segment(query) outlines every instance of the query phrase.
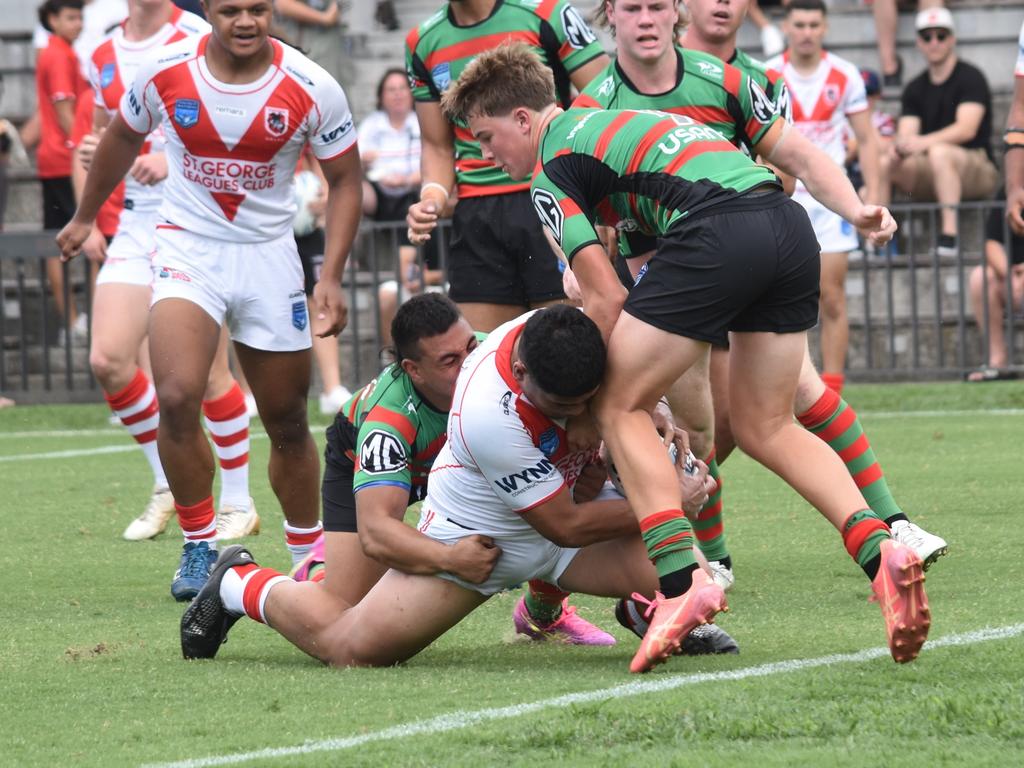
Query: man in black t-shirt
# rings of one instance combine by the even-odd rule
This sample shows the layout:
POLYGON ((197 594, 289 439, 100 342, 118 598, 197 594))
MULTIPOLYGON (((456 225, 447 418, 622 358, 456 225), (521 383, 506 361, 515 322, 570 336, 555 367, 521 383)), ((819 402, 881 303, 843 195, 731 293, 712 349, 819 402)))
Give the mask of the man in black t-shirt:
POLYGON ((998 183, 998 172, 991 156, 991 97, 988 83, 980 70, 956 57, 954 19, 948 9, 937 7, 921 11, 916 17, 917 45, 927 62, 927 70, 910 82, 902 93, 902 111, 890 160, 890 178, 897 187, 916 201, 938 200, 943 206, 937 252, 941 256, 956 255, 958 249, 956 206, 963 200, 989 199, 998 183))

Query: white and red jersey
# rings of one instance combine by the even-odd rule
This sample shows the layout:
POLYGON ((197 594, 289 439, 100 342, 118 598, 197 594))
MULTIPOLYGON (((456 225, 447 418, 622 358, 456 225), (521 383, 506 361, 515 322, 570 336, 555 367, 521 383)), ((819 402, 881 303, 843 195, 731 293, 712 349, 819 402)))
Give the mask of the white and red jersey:
POLYGON ((147 135, 162 124, 169 170, 160 217, 194 234, 234 242, 266 242, 290 233, 296 208, 293 190, 296 163, 307 140, 319 161, 334 159, 353 149, 357 140, 347 99, 340 85, 322 68, 291 47, 271 39, 275 57, 265 74, 252 83, 230 84, 219 82, 207 67, 205 51, 211 36, 190 36, 164 48, 142 64, 132 85, 126 90, 120 106, 122 117, 133 130, 147 135))
POLYGON ((514 346, 532 312, 496 328, 466 360, 458 378, 447 427, 447 440, 434 462, 429 477, 428 493, 423 507, 424 521, 433 513, 496 536, 534 530, 520 515, 552 499, 565 487, 572 487, 585 465, 594 460, 594 452, 568 452, 564 422, 550 420, 530 403, 512 374, 511 359, 514 346))
POLYGON ((799 73, 791 63, 788 51, 769 60, 768 66, 783 73, 790 95, 793 120, 796 126, 807 138, 824 151, 841 167, 845 162, 845 133, 848 116, 868 109, 866 92, 860 72, 856 65, 829 52, 823 50, 821 60, 812 74, 806 75, 799 73))
MULTIPOLYGON (((88 78, 94 94, 94 104, 112 117, 117 114, 127 84, 132 84, 141 64, 157 49, 192 35, 204 34, 210 31, 210 25, 202 18, 174 6, 169 21, 156 33, 143 41, 130 41, 125 38, 124 23, 119 26, 93 52, 88 63, 88 78)), ((153 212, 158 208, 163 197, 162 184, 150 185, 139 184, 130 175, 125 178, 125 205, 130 210, 142 213, 153 212)), ((164 151, 164 132, 159 127, 151 133, 140 154, 164 151)))

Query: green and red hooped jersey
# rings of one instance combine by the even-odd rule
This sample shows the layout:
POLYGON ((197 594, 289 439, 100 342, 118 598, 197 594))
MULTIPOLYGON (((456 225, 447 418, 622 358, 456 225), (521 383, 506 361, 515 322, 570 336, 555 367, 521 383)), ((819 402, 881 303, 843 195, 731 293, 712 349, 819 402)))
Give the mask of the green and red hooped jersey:
POLYGON ((758 83, 775 106, 778 113, 789 123, 793 123, 792 110, 792 104, 789 91, 781 72, 770 68, 762 61, 737 48, 734 52, 728 63, 740 70, 753 80, 758 83))
POLYGON ((410 378, 402 369, 393 364, 383 370, 378 377, 356 392, 340 411, 357 430, 356 449, 348 456, 354 463, 353 491, 377 485, 391 485, 409 489, 411 498, 422 499, 425 493, 429 471, 445 440, 448 413, 436 409, 426 401, 414 387, 410 378))
POLYGON ((653 238, 663 235, 677 221, 729 201, 758 186, 772 184, 782 188, 772 170, 756 164, 719 132, 686 116, 652 111, 572 109, 553 118, 541 140, 539 167, 532 182, 531 197, 539 217, 570 261, 582 247, 599 243, 594 224, 613 226, 619 231, 622 256, 639 255, 654 246, 653 238))
POLYGON ((576 99, 573 106, 587 108, 656 110, 689 117, 718 131, 730 142, 752 154, 754 147, 779 117, 776 105, 757 79, 709 54, 676 47, 677 74, 675 88, 654 96, 640 93, 614 60, 576 99))
MULTIPOLYGON (((411 32, 406 39, 406 66, 415 101, 439 101, 442 94, 477 54, 507 42, 523 43, 535 51, 554 73, 557 93, 562 106, 568 106, 571 99, 569 74, 605 52, 578 10, 564 0, 498 0, 489 17, 474 25, 462 27, 455 24, 447 4, 411 32)), ((514 181, 497 166, 483 159, 479 146, 465 123, 454 124, 455 163, 459 197, 502 194, 529 189, 529 182, 514 181)))

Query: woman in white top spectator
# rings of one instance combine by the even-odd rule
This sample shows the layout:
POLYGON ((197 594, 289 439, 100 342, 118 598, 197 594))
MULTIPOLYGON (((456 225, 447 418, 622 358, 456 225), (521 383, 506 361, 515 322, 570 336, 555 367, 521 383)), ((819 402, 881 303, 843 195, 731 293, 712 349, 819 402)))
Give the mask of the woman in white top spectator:
POLYGON ((390 343, 389 332, 391 321, 400 303, 428 286, 437 286, 443 282, 443 274, 439 267, 436 239, 429 240, 424 249, 424 265, 418 264, 416 248, 408 241, 405 217, 409 206, 419 200, 420 170, 420 133, 407 76, 403 69, 395 68, 386 71, 378 84, 377 95, 377 109, 359 125, 358 140, 365 171, 363 187, 363 213, 379 222, 394 222, 399 249, 398 279, 385 281, 379 288, 380 311, 384 345, 390 343))

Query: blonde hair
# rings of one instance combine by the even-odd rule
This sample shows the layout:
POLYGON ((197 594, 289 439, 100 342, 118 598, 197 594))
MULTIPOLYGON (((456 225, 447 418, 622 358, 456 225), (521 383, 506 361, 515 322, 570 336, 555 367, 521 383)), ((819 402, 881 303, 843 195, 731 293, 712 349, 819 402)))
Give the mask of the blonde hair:
POLYGON ((449 121, 466 123, 471 115, 504 116, 521 106, 539 112, 556 102, 554 78, 551 71, 527 45, 505 43, 476 57, 463 71, 458 79, 442 96, 441 108, 449 121))
MULTIPOLYGON (((609 30, 610 34, 615 38, 615 28, 610 22, 607 13, 607 5, 614 5, 617 0, 601 0, 592 14, 592 20, 596 25, 609 30)), ((674 26, 674 38, 678 39, 690 22, 688 12, 682 0, 672 0, 677 4, 678 8, 677 20, 674 26)))

